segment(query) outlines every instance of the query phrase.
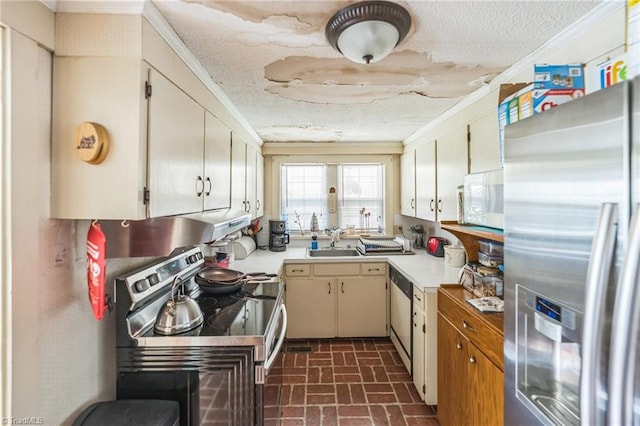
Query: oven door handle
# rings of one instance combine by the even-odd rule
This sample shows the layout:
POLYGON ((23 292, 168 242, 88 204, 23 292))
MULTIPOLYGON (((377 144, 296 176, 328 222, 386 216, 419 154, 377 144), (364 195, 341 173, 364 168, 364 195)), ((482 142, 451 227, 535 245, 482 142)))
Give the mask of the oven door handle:
POLYGON ((285 338, 286 331, 287 327, 287 318, 288 320, 286 308, 284 303, 282 303, 279 309, 280 312, 278 313, 282 315, 282 326, 279 338, 277 343, 274 349, 267 359, 264 364, 264 369, 269 370, 275 359, 279 353, 285 338))

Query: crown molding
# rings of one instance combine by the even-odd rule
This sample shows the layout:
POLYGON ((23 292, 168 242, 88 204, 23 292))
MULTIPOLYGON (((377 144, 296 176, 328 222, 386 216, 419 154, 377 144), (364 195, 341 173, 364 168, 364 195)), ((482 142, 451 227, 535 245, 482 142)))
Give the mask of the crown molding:
POLYGON ((620 10, 626 8, 626 1, 616 0, 605 0, 564 30, 556 35, 524 58, 513 65, 496 77, 489 83, 473 92, 452 107, 405 139, 403 145, 415 143, 430 130, 452 117, 490 93, 504 83, 510 83, 514 78, 527 70, 530 70, 540 56, 553 51, 580 36, 587 30, 620 10))
POLYGON ((262 140, 244 117, 240 113, 232 102, 217 84, 212 79, 210 75, 174 31, 155 6, 150 2, 146 2, 142 15, 177 54, 187 66, 213 94, 250 135, 259 146, 263 144, 262 140))
POLYGON ((113 0, 89 1, 67 0, 39 0, 55 12, 64 13, 80 13, 103 14, 135 14, 140 15, 145 7, 146 0, 113 0))

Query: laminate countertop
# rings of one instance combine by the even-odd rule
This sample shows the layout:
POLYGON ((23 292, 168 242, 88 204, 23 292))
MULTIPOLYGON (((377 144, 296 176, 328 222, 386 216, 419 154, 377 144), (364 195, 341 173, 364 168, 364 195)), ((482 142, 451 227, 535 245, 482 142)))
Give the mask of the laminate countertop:
POLYGON ((288 247, 284 252, 276 252, 258 249, 246 258, 242 260, 236 260, 230 263, 229 268, 245 272, 281 273, 282 265, 292 263, 329 263, 378 262, 385 261, 407 277, 416 287, 428 292, 435 292, 441 284, 454 284, 458 282, 458 274, 461 268, 446 266, 442 257, 429 256, 424 249, 417 249, 414 255, 380 255, 373 256, 312 258, 308 256, 306 247, 288 247))

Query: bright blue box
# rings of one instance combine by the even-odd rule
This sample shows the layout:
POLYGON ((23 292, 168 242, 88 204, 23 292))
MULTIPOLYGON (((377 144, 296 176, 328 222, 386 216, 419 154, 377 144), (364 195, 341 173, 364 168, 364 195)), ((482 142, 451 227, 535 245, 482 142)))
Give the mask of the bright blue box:
POLYGON ((534 89, 585 89, 584 65, 580 64, 557 65, 537 64, 534 67, 534 89))

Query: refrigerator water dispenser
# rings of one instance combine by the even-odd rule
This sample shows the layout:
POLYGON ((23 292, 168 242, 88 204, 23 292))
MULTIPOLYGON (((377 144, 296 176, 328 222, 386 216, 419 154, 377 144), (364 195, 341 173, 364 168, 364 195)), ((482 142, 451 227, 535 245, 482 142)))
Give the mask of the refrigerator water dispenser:
POLYGON ((579 392, 581 359, 580 354, 582 314, 557 302, 520 285, 516 285, 517 301, 516 309, 517 321, 516 351, 517 361, 517 386, 516 393, 519 400, 541 419, 552 420, 554 424, 564 425, 579 424, 579 392))

